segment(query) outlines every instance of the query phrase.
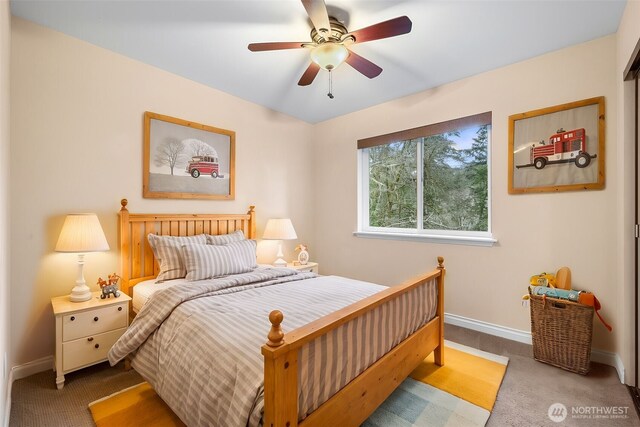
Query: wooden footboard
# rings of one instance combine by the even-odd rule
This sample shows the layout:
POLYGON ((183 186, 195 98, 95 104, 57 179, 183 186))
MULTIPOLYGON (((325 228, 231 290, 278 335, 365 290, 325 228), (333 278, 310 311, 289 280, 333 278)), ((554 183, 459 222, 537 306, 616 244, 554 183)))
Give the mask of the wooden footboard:
POLYGON ((427 274, 380 292, 295 330, 284 334, 280 325, 284 316, 280 311, 273 311, 269 317, 272 324, 267 343, 261 348, 264 359, 264 408, 263 425, 270 427, 321 426, 333 425, 358 426, 370 416, 375 410, 416 367, 433 351, 436 364, 442 366, 444 362, 444 281, 445 271, 442 257, 438 257, 438 268, 427 274), (334 332, 342 326, 354 320, 363 320, 371 312, 385 304, 398 300, 408 293, 427 286, 434 278, 437 282, 437 307, 435 317, 397 345, 362 372, 305 418, 299 422, 299 378, 298 359, 301 348, 312 341, 334 332))

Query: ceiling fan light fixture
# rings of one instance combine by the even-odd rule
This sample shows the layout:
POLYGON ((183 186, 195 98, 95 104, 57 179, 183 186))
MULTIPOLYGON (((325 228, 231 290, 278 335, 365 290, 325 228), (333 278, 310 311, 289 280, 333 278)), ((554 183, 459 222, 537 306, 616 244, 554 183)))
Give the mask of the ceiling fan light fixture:
POLYGON ((327 42, 321 44, 313 49, 310 54, 311 60, 325 70, 330 71, 336 68, 346 60, 349 55, 349 50, 341 44, 333 42, 327 42))

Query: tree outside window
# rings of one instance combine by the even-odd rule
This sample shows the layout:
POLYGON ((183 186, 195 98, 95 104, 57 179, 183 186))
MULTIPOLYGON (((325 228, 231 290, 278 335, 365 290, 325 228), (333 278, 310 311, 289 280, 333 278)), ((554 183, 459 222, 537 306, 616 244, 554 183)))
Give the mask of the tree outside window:
POLYGON ((364 213, 369 222, 364 228, 398 230, 405 232, 450 231, 457 232, 489 232, 489 184, 488 149, 491 124, 476 124, 452 129, 446 132, 371 146, 360 150, 365 159, 361 191, 366 200, 363 206, 368 210, 364 213))

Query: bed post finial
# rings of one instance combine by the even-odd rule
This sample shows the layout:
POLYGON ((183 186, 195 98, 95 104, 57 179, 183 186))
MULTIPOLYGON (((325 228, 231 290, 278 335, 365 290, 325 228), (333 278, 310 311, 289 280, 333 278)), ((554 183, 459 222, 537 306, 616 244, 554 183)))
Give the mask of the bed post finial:
POLYGON ((256 239, 257 237, 256 226, 256 220, 255 205, 250 205, 248 213, 249 217, 248 232, 248 236, 246 236, 250 239, 256 239))
POLYGON ((438 269, 444 269, 444 257, 440 256, 437 257, 438 263, 438 269))
POLYGON ((284 317, 282 312, 278 310, 273 310, 269 315, 269 319, 272 325, 268 335, 268 340, 266 344, 270 347, 278 347, 284 344, 284 332, 282 331, 281 324, 284 317))
POLYGON ((121 199, 121 210, 127 210, 126 205, 127 207, 128 201, 127 199, 121 199))

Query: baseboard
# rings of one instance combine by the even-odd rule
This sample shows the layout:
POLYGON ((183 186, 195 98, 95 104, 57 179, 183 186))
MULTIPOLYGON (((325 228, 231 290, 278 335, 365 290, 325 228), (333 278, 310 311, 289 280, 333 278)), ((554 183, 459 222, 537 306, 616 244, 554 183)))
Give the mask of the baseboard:
POLYGON ((45 371, 49 369, 53 369, 54 365, 54 361, 53 356, 47 356, 28 363, 16 366, 11 369, 11 374, 13 378, 13 381, 21 379, 37 373, 45 371))
POLYGON ((531 333, 526 331, 519 330, 465 317, 453 314, 445 313, 445 323, 473 330, 495 336, 531 345, 532 341, 531 333))
POLYGON ((9 425, 11 409, 11 397, 13 378, 13 372, 14 371, 10 370, 8 375, 6 387, 6 392, 5 401, 3 427, 8 427, 9 425))
POLYGON ((9 425, 11 409, 11 399, 12 385, 14 381, 24 378, 37 373, 45 371, 49 369, 53 369, 53 356, 48 356, 25 364, 16 366, 10 369, 7 381, 6 390, 6 395, 4 416, 3 427, 8 427, 9 425))
MULTIPOLYGON (((524 331, 498 325, 457 315, 453 314, 445 313, 445 323, 503 338, 531 345, 533 340, 529 331, 524 331)), ((625 368, 619 355, 614 353, 597 349, 592 349, 591 360, 598 363, 606 364, 615 368, 619 377, 620 382, 624 383, 625 368)))
POLYGON ((591 358, 592 361, 600 363, 611 366, 615 368, 618 374, 621 383, 625 384, 624 378, 625 372, 625 368, 619 354, 606 351, 598 349, 592 349, 591 358))

